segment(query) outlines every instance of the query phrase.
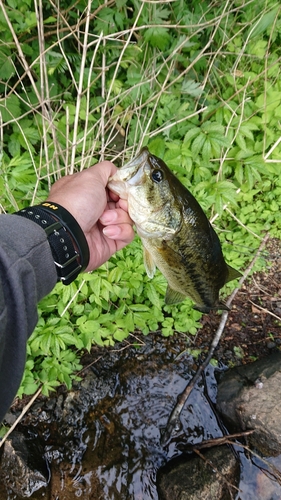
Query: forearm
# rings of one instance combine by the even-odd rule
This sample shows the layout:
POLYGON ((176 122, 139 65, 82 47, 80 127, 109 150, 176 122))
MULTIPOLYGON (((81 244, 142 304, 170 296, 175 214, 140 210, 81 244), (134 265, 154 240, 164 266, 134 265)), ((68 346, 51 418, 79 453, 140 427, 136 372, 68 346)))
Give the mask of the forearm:
POLYGON ((0 215, 0 274, 1 278, 0 287, 0 421, 2 420, 12 401, 17 391, 23 374, 26 355, 26 343, 37 322, 37 305, 40 299, 49 293, 57 282, 57 275, 50 246, 44 231, 33 222, 14 215, 0 215))

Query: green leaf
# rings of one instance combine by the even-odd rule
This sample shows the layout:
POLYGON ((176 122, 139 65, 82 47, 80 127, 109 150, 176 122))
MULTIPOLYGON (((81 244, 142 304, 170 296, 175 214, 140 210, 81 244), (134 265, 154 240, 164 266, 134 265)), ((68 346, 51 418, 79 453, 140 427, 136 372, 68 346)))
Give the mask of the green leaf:
POLYGON ((101 324, 97 321, 92 320, 88 320, 86 321, 80 325, 80 331, 84 333, 90 333, 94 334, 95 331, 99 329, 100 325, 101 324))
POLYGON ((156 138, 150 141, 148 145, 149 150, 150 152, 158 157, 162 158, 164 157, 165 149, 166 149, 165 142, 161 137, 156 137, 156 138))
POLYGON ((13 134, 10 139, 8 143, 8 148, 9 152, 12 157, 19 156, 20 156, 21 149, 19 140, 17 135, 15 134, 13 134))
POLYGON ((167 28, 154 26, 156 27, 146 29, 144 35, 144 37, 145 41, 150 43, 152 47, 155 47, 161 50, 165 50, 169 44, 170 42, 170 36, 167 28))
POLYGON ((170 10, 165 8, 157 8, 154 13, 153 18, 154 23, 159 23, 159 24, 163 23, 163 20, 168 20, 171 14, 170 10))
POLYGON ((184 141, 184 143, 187 143, 193 139, 200 134, 200 129, 199 127, 195 127, 191 129, 185 134, 184 141))
POLYGON ((249 165, 245 165, 245 177, 250 189, 252 189, 254 185, 254 177, 252 169, 249 165))
POLYGON ((120 281, 122 277, 124 272, 120 267, 116 266, 110 272, 108 276, 108 281, 111 283, 115 283, 120 281))
POLYGON ((148 312, 150 310, 149 307, 143 304, 131 304, 130 307, 131 310, 137 312, 148 312))
POLYGON ((249 33, 249 39, 259 36, 263 33, 270 27, 272 26, 276 17, 278 12, 280 9, 279 5, 277 6, 266 13, 261 15, 261 16, 257 22, 254 27, 254 29, 250 28, 249 33))
POLYGON ((221 136, 224 137, 224 134, 225 130, 224 126, 216 122, 206 121, 202 126, 202 131, 208 134, 213 134, 213 137, 221 136))
POLYGON ((33 382, 29 382, 24 384, 24 394, 29 395, 33 395, 38 389, 38 383, 33 382))
POLYGON ((163 299, 161 300, 158 293, 155 288, 153 284, 154 283, 148 283, 146 287, 146 289, 147 295, 152 304, 158 308, 160 310, 163 303, 163 299))
POLYGON ((199 133, 201 134, 197 136, 192 143, 191 147, 191 151, 194 159, 196 159, 201 151, 202 151, 204 144, 206 140, 206 135, 202 133, 199 133))
POLYGON ((101 295, 100 294, 101 286, 101 277, 97 274, 91 274, 93 275, 89 275, 90 281, 90 286, 92 290, 95 294, 97 296, 101 295))
POLYGON ((15 72, 14 66, 13 65, 10 51, 5 51, 5 53, 2 46, 0 49, 0 59, 1 75, 1 79, 4 80, 8 80, 12 77, 15 72))
POLYGON ((0 111, 2 115, 3 122, 9 121, 15 118, 19 118, 21 114, 20 100, 19 99, 16 95, 10 95, 9 97, 0 99, 0 111))
POLYGON ((133 312, 129 310, 122 319, 121 326, 123 321, 124 322, 124 326, 129 332, 133 332, 135 328, 135 326, 133 316, 133 312))
POLYGON ((113 336, 115 340, 122 342, 124 339, 128 337, 128 333, 122 330, 118 329, 114 334, 113 336))
POLYGON ((193 80, 185 79, 182 84, 181 89, 183 93, 186 93, 195 97, 199 97, 202 93, 203 92, 203 88, 200 83, 196 82, 193 80))
POLYGON ((235 176, 240 185, 241 184, 242 184, 244 177, 244 168, 242 164, 243 163, 237 163, 235 167, 235 176))
POLYGON ((247 147, 246 142, 244 136, 240 133, 238 133, 236 137, 236 142, 237 144, 242 150, 247 151, 247 147))
POLYGON ((206 140, 203 146, 201 154, 202 154, 202 158, 204 162, 208 163, 211 157, 211 143, 209 139, 207 137, 206 140))
POLYGON ((134 65, 130 65, 127 72, 127 81, 130 85, 134 86, 134 85, 138 84, 141 78, 140 73, 141 69, 137 67, 137 69, 134 65))

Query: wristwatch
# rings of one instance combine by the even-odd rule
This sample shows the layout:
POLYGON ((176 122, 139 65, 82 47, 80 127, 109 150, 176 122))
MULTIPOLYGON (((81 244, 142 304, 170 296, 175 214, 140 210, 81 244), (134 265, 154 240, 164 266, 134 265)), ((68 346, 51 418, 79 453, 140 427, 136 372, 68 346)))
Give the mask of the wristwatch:
POLYGON ((63 207, 56 203, 48 201, 41 204, 25 208, 15 213, 15 214, 26 218, 40 225, 45 231, 50 245, 56 268, 58 278, 65 286, 75 280, 79 273, 86 269, 89 262, 89 247, 85 236, 80 226, 74 217, 63 207))

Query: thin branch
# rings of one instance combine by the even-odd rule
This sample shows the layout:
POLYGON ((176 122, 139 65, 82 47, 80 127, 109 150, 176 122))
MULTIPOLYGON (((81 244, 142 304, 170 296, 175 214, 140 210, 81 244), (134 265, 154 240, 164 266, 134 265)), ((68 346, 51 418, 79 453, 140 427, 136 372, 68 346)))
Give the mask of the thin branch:
POLYGON ((8 437, 13 431, 24 416, 30 408, 34 402, 41 393, 42 389, 42 387, 40 387, 30 400, 23 409, 21 413, 7 432, 1 440, 0 443, 0 448, 2 447, 8 437))
POLYGON ((35 82, 29 66, 23 53, 22 48, 14 29, 12 24, 9 18, 2 0, 0 0, 0 4, 6 22, 11 33, 18 52, 19 57, 23 67, 31 83, 34 92, 39 102, 40 102, 40 95, 39 93, 35 82))
MULTIPOLYGON (((262 462, 270 469, 273 471, 273 474, 279 484, 281 485, 281 471, 275 467, 272 463, 267 460, 262 456, 248 447, 248 446, 242 444, 238 442, 235 442, 235 446, 241 447, 242 448, 247 451, 252 455, 259 459, 262 462)), ((234 445, 233 444, 232 442, 227 440, 226 444, 234 445)))
MULTIPOLYGON (((34 3, 36 15, 38 36, 39 51, 40 55, 39 61, 40 73, 40 83, 41 97, 39 102, 44 102, 44 108, 45 106, 45 97, 49 104, 49 92, 48 83, 47 68, 45 54, 44 28, 43 17, 43 11, 42 2, 39 0, 39 5, 36 0, 34 0, 34 3)), ((42 122, 43 130, 43 146, 44 152, 46 159, 47 164, 49 164, 49 154, 47 133, 47 129, 45 120, 43 118, 42 122)))
POLYGON ((267 314, 268 314, 277 319, 277 320, 281 322, 281 317, 278 316, 273 313, 267 309, 262 307, 255 303, 251 300, 248 301, 253 305, 253 306, 262 311, 266 313, 267 314))
MULTIPOLYGON (((231 439, 243 438, 248 436, 254 433, 256 431, 254 430, 250 430, 246 431, 237 433, 229 434, 221 437, 209 439, 210 440, 205 440, 192 446, 192 450, 194 451, 198 449, 210 448, 214 446, 221 446, 229 443, 231 439)), ((231 444, 237 444, 235 443, 237 442, 233 443, 231 444)))
POLYGON ((78 129, 80 110, 81 106, 81 102, 83 87, 83 82, 86 63, 88 43, 89 29, 90 16, 92 0, 88 0, 88 3, 86 11, 86 19, 83 46, 80 68, 80 74, 77 92, 76 104, 74 121, 73 130, 73 136, 71 152, 71 157, 70 174, 74 173, 77 144, 78 129))
MULTIPOLYGON (((217 469, 213 462, 212 462, 205 457, 198 449, 194 449, 194 452, 205 462, 210 466, 212 470, 214 470, 219 477, 226 483, 228 487, 234 489, 239 492, 241 491, 240 489, 228 481, 224 475, 217 469)), ((229 490, 229 492, 231 496, 231 500, 234 500, 233 497, 232 493, 229 490)))
MULTIPOLYGON (((173 434, 175 428, 179 422, 180 415, 187 400, 198 381, 202 373, 207 367, 219 342, 227 321, 229 313, 228 311, 223 311, 220 323, 212 342, 207 356, 203 363, 199 367, 193 378, 189 382, 183 392, 179 395, 178 400, 170 416, 161 440, 163 446, 167 446, 173 434)), ((258 250, 257 251, 255 256, 247 268, 239 281, 238 285, 227 300, 226 304, 229 308, 236 295, 253 268, 254 265, 265 246, 269 238, 269 234, 266 234, 262 241, 258 250)))
POLYGON ((85 283, 85 280, 83 279, 80 285, 73 296, 71 298, 60 315, 62 318, 66 312, 69 308, 70 306, 79 294, 81 290, 85 283))
POLYGON ((194 117, 195 116, 200 114, 207 110, 208 107, 206 106, 182 118, 177 120, 173 120, 173 122, 168 124, 164 126, 162 126, 157 129, 156 129, 150 133, 149 134, 149 138, 151 138, 156 135, 160 134, 178 124, 188 120, 194 117))
MULTIPOLYGON (((131 41, 131 39, 136 30, 137 24, 141 15, 143 8, 143 3, 140 7, 133 25, 128 34, 127 40, 126 41, 122 49, 117 62, 116 65, 113 76, 110 83, 109 88, 107 92, 107 96, 104 103, 102 110, 102 115, 104 119, 106 112, 106 111, 109 106, 109 101, 118 72, 121 63, 125 52, 131 41)), ((102 137, 104 135, 104 131, 102 127, 103 125, 103 120, 101 123, 101 133, 102 137)), ((105 151, 101 151, 102 156, 104 152, 105 151)))
POLYGON ((229 206, 225 206, 225 209, 237 223, 247 231, 252 234, 258 239, 261 240, 262 238, 249 228, 237 217, 235 215, 228 207, 229 206))

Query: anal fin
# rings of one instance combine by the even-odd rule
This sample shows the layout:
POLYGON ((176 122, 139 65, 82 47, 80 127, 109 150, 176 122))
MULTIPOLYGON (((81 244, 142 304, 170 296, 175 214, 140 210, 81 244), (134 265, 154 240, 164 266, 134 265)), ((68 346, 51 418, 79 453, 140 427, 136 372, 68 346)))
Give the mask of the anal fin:
POLYGON ((176 304, 181 302, 186 299, 186 295, 174 290, 168 285, 167 287, 165 299, 165 303, 169 305, 176 304))
POLYGON ((228 274, 225 283, 226 283, 233 280, 241 277, 243 275, 240 272, 228 265, 227 264, 228 274))

